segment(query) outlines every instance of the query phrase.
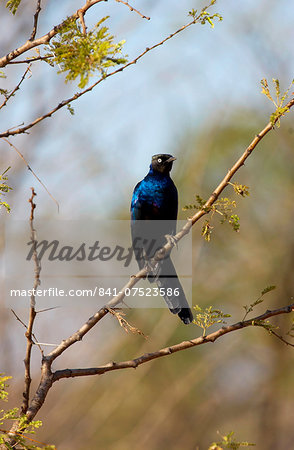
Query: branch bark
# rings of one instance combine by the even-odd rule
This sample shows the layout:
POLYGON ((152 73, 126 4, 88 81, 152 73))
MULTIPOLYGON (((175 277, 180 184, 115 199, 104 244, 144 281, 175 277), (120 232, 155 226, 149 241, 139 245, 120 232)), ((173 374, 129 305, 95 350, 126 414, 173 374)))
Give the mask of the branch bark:
MULTIPOLYGON (((216 341, 219 338, 229 333, 252 326, 261 326, 260 322, 274 316, 290 313, 294 310, 294 303, 281 308, 273 310, 269 310, 262 314, 251 319, 244 321, 238 322, 232 325, 225 326, 218 330, 208 335, 195 338, 188 341, 183 341, 177 344, 150 353, 144 354, 134 359, 120 362, 111 362, 104 366, 92 368, 74 369, 65 369, 55 371, 53 375, 53 382, 57 381, 63 378, 70 378, 82 376, 101 375, 110 371, 132 368, 136 368, 140 365, 155 359, 159 358, 197 346, 211 342, 212 343, 216 341)), ((292 345, 287 342, 282 339, 285 344, 292 345)), ((280 339, 281 337, 273 333, 273 334, 280 339)))

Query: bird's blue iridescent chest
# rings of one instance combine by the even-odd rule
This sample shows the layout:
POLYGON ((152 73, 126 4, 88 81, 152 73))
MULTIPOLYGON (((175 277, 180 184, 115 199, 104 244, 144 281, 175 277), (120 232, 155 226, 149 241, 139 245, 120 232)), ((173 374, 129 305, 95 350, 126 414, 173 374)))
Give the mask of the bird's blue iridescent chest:
POLYGON ((131 206, 132 218, 144 220, 153 219, 164 219, 162 220, 170 219, 174 220, 177 216, 177 190, 173 182, 169 176, 155 173, 150 170, 146 177, 137 185, 134 191, 131 206))

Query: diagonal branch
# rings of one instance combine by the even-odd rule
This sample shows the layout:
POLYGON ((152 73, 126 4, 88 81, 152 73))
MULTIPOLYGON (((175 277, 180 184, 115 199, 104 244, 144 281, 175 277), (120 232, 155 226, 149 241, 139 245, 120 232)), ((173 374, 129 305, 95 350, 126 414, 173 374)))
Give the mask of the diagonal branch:
POLYGON ((0 106, 0 110, 4 107, 12 96, 14 96, 15 93, 18 89, 19 91, 20 86, 25 79, 28 72, 30 72, 31 64, 30 64, 25 71, 21 78, 19 82, 13 90, 5 98, 3 102, 0 106))
MULTIPOLYGON (((201 336, 187 341, 183 341, 177 344, 161 349, 157 351, 148 353, 131 360, 119 362, 111 362, 103 366, 94 368, 74 369, 69 369, 57 370, 53 375, 53 382, 57 381, 63 378, 70 378, 82 376, 101 375, 110 371, 132 368, 136 368, 140 365, 150 361, 156 359, 197 346, 211 342, 213 343, 219 338, 229 333, 252 326, 263 326, 259 323, 271 317, 283 314, 291 313, 294 309, 294 303, 278 309, 265 311, 267 312, 251 319, 244 321, 238 322, 232 325, 224 326, 218 330, 206 336, 201 336)), ((290 344, 282 339, 282 341, 290 345, 290 344)), ((275 336, 280 337, 273 333, 275 336)))
POLYGON ((12 61, 9 63, 10 65, 15 64, 26 64, 38 61, 45 61, 51 58, 51 56, 36 56, 38 57, 34 57, 23 60, 12 61))
POLYGON ((150 17, 144 15, 139 11, 130 5, 127 1, 121 0, 116 0, 116 2, 121 3, 127 6, 130 10, 130 11, 135 12, 142 18, 145 19, 150 20, 150 17))

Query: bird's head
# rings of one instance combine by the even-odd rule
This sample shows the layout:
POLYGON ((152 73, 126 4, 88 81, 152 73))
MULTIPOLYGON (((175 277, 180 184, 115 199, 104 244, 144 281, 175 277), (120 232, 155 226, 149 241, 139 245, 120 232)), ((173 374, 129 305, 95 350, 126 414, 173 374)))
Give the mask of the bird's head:
POLYGON ((167 174, 171 171, 173 163, 176 159, 176 158, 171 155, 167 154, 158 154, 153 156, 152 157, 151 165, 150 167, 154 170, 152 171, 159 172, 165 174, 167 174))

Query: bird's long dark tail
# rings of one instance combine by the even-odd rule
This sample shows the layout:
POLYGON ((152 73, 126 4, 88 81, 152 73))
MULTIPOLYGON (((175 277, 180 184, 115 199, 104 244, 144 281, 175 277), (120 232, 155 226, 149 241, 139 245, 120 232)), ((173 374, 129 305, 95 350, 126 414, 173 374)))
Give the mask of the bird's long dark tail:
POLYGON ((156 278, 156 283, 159 288, 163 288, 162 290, 164 294, 163 297, 168 307, 173 314, 178 314, 181 320, 186 324, 190 324, 193 320, 193 315, 190 308, 185 295, 184 291, 180 282, 177 275, 175 268, 169 256, 160 263, 160 267, 156 278))

